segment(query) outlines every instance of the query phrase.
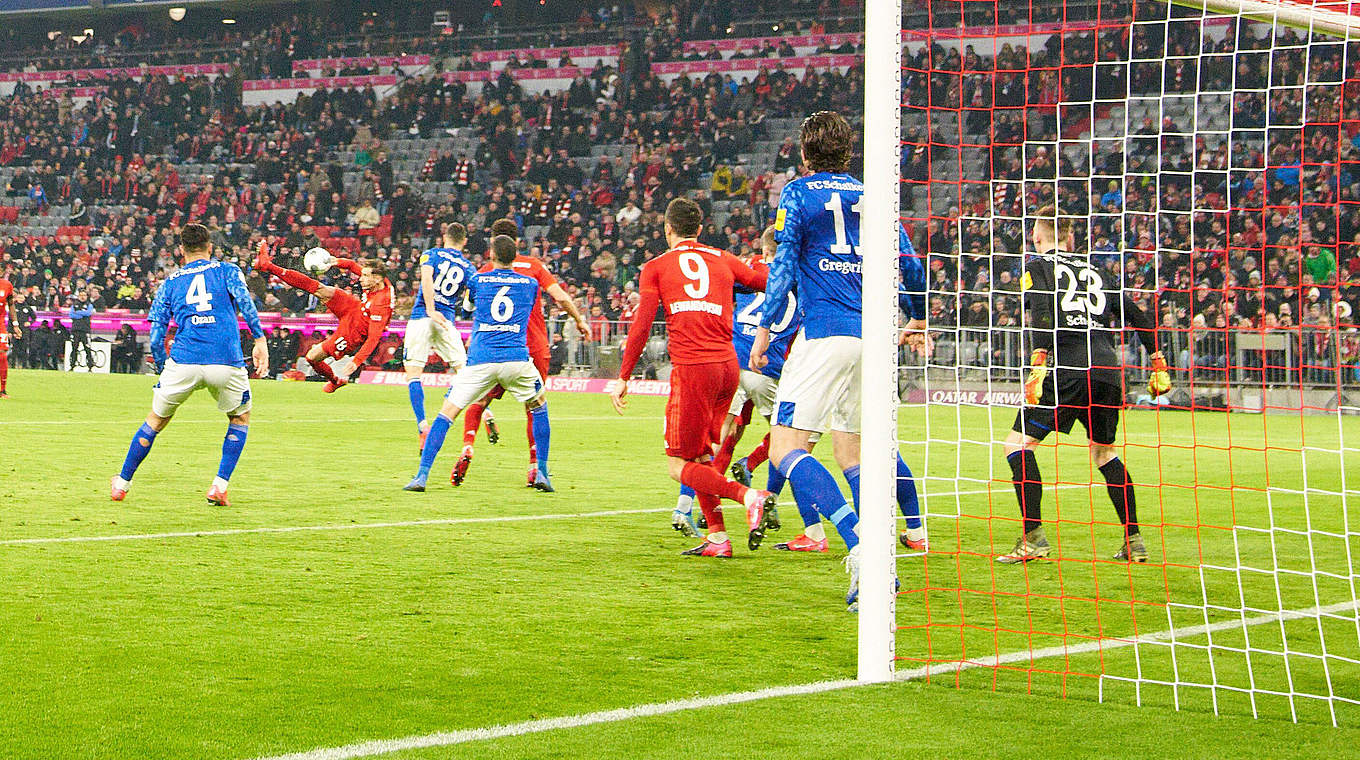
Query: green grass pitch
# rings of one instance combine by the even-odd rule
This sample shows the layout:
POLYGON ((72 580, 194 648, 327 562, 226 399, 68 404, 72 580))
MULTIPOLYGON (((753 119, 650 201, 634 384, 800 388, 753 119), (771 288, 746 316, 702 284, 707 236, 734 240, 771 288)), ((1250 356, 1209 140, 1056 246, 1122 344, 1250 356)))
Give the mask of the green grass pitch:
MULTIPOLYGON (((249 758, 854 676, 856 618, 844 612, 840 550, 821 557, 739 551, 733 561, 698 561, 677 556, 688 544, 667 525, 674 494, 659 447, 661 400, 635 397, 628 417, 614 415, 605 396, 552 396, 555 495, 524 489, 523 415, 510 402, 497 403, 504 443, 480 446, 467 485, 454 490, 444 478, 458 448, 451 439, 426 495, 401 492, 416 463, 415 437, 403 388, 353 387, 325 397, 317 384, 257 382, 250 439, 224 510, 204 503, 226 424, 205 395, 191 400, 157 441, 125 503, 107 501, 107 484, 149 403, 152 379, 18 371, 0 411, 0 754, 17 758, 249 758), (101 541, 47 540, 203 531, 218 534, 101 541)), ((903 449, 930 494, 932 554, 899 560, 899 666, 1060 646, 1254 617, 1233 609, 1294 610, 1352 602, 1360 539, 1345 513, 1357 505, 1359 427, 1354 419, 1127 412, 1125 458, 1139 491, 1154 563, 1136 568, 1101 562, 1118 544, 1103 487, 1090 492, 1085 449, 1068 445, 1041 450, 1040 465, 1064 487, 1046 492, 1046 511, 1061 560, 1002 571, 989 558, 1015 540, 1015 506, 996 441, 1008 425, 1008 412, 936 406, 901 410, 903 449)), ((1356 707, 1326 702, 1302 693, 1360 699, 1360 635, 1353 608, 1319 622, 1316 616, 1178 638, 1176 646, 1147 644, 938 675, 929 680, 740 704, 388 755, 402 760, 461 757, 761 757, 1014 756, 1016 738, 1046 756, 1335 757, 1360 740, 1356 707), (1219 683, 1217 691, 1166 684, 1219 683)), ((792 536, 798 518, 790 502, 775 540, 792 536)))

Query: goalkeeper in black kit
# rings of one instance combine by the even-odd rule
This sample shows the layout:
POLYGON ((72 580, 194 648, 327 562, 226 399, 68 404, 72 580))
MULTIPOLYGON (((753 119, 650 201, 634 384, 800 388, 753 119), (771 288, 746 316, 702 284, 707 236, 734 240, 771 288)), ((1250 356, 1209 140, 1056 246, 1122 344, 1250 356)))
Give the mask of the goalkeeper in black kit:
POLYGON ((1122 364, 1117 351, 1118 332, 1126 328, 1133 330, 1150 356, 1152 370, 1147 390, 1155 397, 1168 393, 1171 385, 1166 361, 1156 347, 1154 321, 1115 283, 1106 283, 1104 274, 1090 264, 1087 254, 1074 251, 1071 220, 1058 220, 1052 204, 1039 209, 1031 237, 1036 252, 1027 263, 1021 284, 1029 323, 1025 334, 1032 364, 1024 386, 1024 405, 1018 412, 1004 445, 1023 519, 1023 533, 1012 551, 996 558, 999 563, 1017 564, 1048 556, 1052 550, 1043 530, 1041 504, 1043 483, 1034 450, 1053 431, 1068 433, 1079 420, 1087 432, 1092 460, 1106 480, 1108 492, 1124 534, 1114 560, 1143 563, 1149 558, 1140 532, 1133 483, 1114 446, 1124 394, 1122 364))

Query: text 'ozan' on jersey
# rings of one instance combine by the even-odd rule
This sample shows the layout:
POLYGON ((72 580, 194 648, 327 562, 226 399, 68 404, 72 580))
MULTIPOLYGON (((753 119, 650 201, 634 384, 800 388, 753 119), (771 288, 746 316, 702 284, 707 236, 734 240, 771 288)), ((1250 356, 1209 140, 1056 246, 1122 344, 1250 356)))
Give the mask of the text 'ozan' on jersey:
POLYGON ((1147 314, 1115 283, 1106 282, 1108 275, 1092 265, 1085 254, 1055 250, 1031 256, 1027 262, 1022 280, 1025 307, 1029 315, 1027 353, 1039 348, 1047 350, 1057 373, 1096 370, 1118 378, 1122 365, 1117 349, 1117 334, 1125 327, 1135 330, 1149 354, 1156 353, 1154 326, 1147 314))
MULTIPOLYGON (((750 357, 756 333, 768 303, 766 293, 738 287, 734 297, 734 312, 733 343, 740 367, 744 369, 750 369, 750 357)), ((765 355, 768 361, 761 374, 775 379, 779 379, 790 346, 802 324, 800 312, 795 294, 790 292, 770 329, 770 344, 765 355)), ((751 263, 751 268, 758 273, 768 275, 768 266, 758 259, 751 263)))
MULTIPOLYGON (((430 267, 432 271, 433 299, 436 311, 449 320, 453 320, 464 289, 470 278, 476 271, 474 266, 465 258, 460 250, 441 247, 429 248, 420 255, 420 267, 430 267)), ((426 311, 422 282, 418 289, 410 317, 412 320, 430 317, 426 311)))
POLYGON ((150 348, 158 366, 165 362, 164 339, 167 327, 173 323, 177 329, 169 357, 177 363, 184 364, 244 366, 237 316, 238 311, 254 338, 264 337, 264 333, 257 311, 247 289, 243 275, 236 265, 212 259, 190 261, 169 276, 157 290, 149 315, 152 326, 150 348))
POLYGON ((468 365, 524 361, 531 360, 527 340, 531 313, 538 307, 539 283, 534 277, 508 269, 494 269, 477 273, 470 280, 470 289, 474 304, 474 321, 468 356, 468 365))
MULTIPOLYGON (((862 304, 862 256, 860 238, 863 184, 849 174, 823 172, 792 180, 782 191, 775 222, 776 256, 770 267, 768 297, 778 303, 795 289, 803 312, 805 337, 861 336, 862 304)), ((909 318, 925 318, 925 271, 909 239, 899 223, 899 304, 909 318)), ((780 315, 769 311, 762 317, 761 326, 772 327, 780 315)))
POLYGON ((678 245, 644 265, 640 275, 640 302, 631 326, 622 361, 620 375, 624 379, 630 376, 647 343, 658 307, 662 308, 668 331, 668 349, 672 363, 690 365, 735 361, 736 355, 733 345, 734 284, 739 284, 753 290, 765 290, 766 276, 753 270, 729 252, 703 245, 692 239, 681 241, 678 245))

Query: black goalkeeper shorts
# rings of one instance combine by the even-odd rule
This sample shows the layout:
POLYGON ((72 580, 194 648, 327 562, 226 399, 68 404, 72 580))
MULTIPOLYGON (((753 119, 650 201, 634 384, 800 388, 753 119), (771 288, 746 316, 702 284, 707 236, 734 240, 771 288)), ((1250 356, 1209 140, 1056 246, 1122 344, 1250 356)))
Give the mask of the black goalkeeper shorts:
POLYGON ((1123 405, 1123 390, 1121 384, 1094 377, 1084 372, 1065 372, 1060 379, 1052 372, 1046 380, 1043 391, 1036 405, 1024 407, 1018 411, 1012 427, 1014 431, 1042 440, 1053 432, 1070 433, 1075 422, 1081 421, 1091 442, 1109 446, 1115 442, 1119 420, 1119 412, 1123 405))

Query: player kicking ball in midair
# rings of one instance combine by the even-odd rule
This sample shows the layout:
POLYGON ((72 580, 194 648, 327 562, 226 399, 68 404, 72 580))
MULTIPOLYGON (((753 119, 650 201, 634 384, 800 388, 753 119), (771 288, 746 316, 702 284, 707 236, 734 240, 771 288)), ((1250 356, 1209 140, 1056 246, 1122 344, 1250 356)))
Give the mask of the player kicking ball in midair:
MULTIPOLYGON (((544 295, 548 296, 575 321, 583 341, 589 341, 591 333, 588 323, 570 296, 541 262, 532 256, 517 254, 512 266, 513 271, 533 277, 539 284, 540 301, 544 295)), ((489 443, 496 443, 499 436, 488 405, 505 392, 497 385, 485 398, 479 399, 468 407, 464 416, 464 445, 462 453, 455 467, 453 485, 461 485, 472 461, 477 430, 485 418, 489 443)), ((546 382, 549 375, 550 351, 545 318, 539 301, 534 301, 528 327, 527 344, 532 361, 546 382)), ((536 482, 536 442, 532 415, 529 415, 526 426, 530 462, 527 472, 526 485, 534 486, 536 482)), ((513 219, 504 218, 494 221, 491 228, 493 237, 503 235, 518 243, 519 228, 513 219)), ((486 272, 492 267, 488 263, 481 271, 486 272)))
POLYGON ((263 273, 276 276, 291 286, 316 296, 339 321, 339 327, 323 341, 308 349, 306 359, 313 369, 327 381, 322 391, 331 393, 349 383, 353 372, 361 368, 377 347, 392 316, 394 293, 392 285, 387 279, 385 266, 380 261, 370 260, 362 263, 347 259, 330 257, 329 264, 358 276, 362 290, 362 301, 343 289, 326 285, 300 272, 280 267, 273 263, 266 241, 261 241, 254 267, 263 273), (334 368, 325 361, 328 356, 339 360, 352 354, 354 358, 342 362, 334 368))
POLYGON ((1152 369, 1147 390, 1155 397, 1166 394, 1171 386, 1167 363, 1156 347, 1154 323, 1118 285, 1106 284, 1104 273, 1090 264, 1087 254, 1075 251, 1071 220, 1057 218, 1054 206, 1047 205, 1038 210, 1031 237, 1036 254, 1027 262, 1022 280, 1023 297, 1030 324, 1025 334, 1031 353, 1031 370, 1024 385, 1025 406, 1019 410, 1004 446, 1023 520, 1023 533, 1012 551, 995 558, 1002 564, 1017 564, 1048 556, 1052 550, 1042 526, 1041 505, 1043 483, 1034 448, 1053 431, 1068 433, 1079 420, 1087 432, 1092 460, 1106 480, 1108 492, 1124 533, 1114 559, 1142 563, 1149 559, 1139 528, 1133 483, 1114 446, 1123 399, 1122 364, 1116 349, 1116 335, 1125 325, 1135 331, 1149 355, 1152 369))
POLYGON ((667 205, 664 228, 670 250, 645 264, 639 278, 641 299, 625 345, 618 381, 612 391, 613 406, 621 415, 626 408, 627 382, 647 343, 658 307, 663 309, 669 334, 668 349, 673 366, 664 427, 665 446, 671 478, 693 489, 710 531, 703 544, 683 553, 691 556, 732 557, 732 548, 719 507, 721 497, 743 504, 747 513, 749 549, 756 550, 771 526, 769 518, 776 499, 767 491, 751 489, 725 477, 725 467, 714 468, 713 454, 739 382, 740 371, 732 338, 735 283, 754 290, 765 290, 765 279, 730 253, 698 243, 703 214, 695 202, 679 197, 667 205))
POLYGON ((419 469, 404 490, 423 492, 426 488, 429 473, 452 424, 461 412, 494 386, 502 387, 524 405, 531 419, 537 448, 535 489, 553 492, 548 466, 550 427, 543 379, 531 359, 526 338, 531 310, 538 304, 539 284, 534 277, 515 271, 513 267, 517 251, 514 239, 501 235, 491 240, 492 270, 474 274, 469 281, 468 289, 475 306, 473 330, 465 368, 455 376, 440 412, 430 426, 421 454, 419 469))
MULTIPOLYGON (((788 357, 778 387, 770 446, 771 460, 788 480, 800 509, 810 508, 831 521, 849 549, 846 565, 851 577, 846 604, 857 610, 859 566, 858 505, 859 500, 862 288, 862 254, 858 251, 863 183, 847 173, 855 137, 846 119, 831 111, 812 113, 803 123, 800 136, 802 163, 812 174, 792 180, 783 188, 775 222, 777 253, 770 265, 767 301, 780 304, 796 283, 803 314, 803 328, 788 357), (835 457, 851 489, 854 506, 847 502, 831 473, 808 452, 811 434, 829 423, 835 457)), ((924 272, 904 231, 899 230, 899 269, 904 285, 898 299, 911 318, 903 337, 921 352, 929 350, 925 335, 924 272)), ((907 516, 907 540, 924 546, 925 536, 912 474, 899 455, 897 486, 899 505, 907 516)), ((751 369, 762 369, 778 313, 771 309, 763 314, 751 350, 751 369)), ((818 520, 804 534, 813 539, 822 526, 818 520)))
POLYGON ((466 365, 466 352, 461 338, 453 322, 465 289, 476 269, 462 254, 468 236, 463 224, 447 219, 441 222, 441 246, 428 249, 420 255, 420 283, 404 338, 404 364, 410 402, 416 419, 419 442, 422 449, 429 427, 427 423, 422 375, 429 356, 434 352, 455 373, 466 365))
POLYGON ((152 411, 133 437, 121 471, 111 479, 111 499, 119 502, 125 498, 137 469, 149 452, 158 434, 166 427, 181 404, 200 388, 206 388, 228 420, 218 472, 207 493, 207 502, 220 506, 229 506, 227 492, 230 479, 246 443, 252 400, 238 330, 237 313, 244 319, 254 339, 252 358, 257 369, 268 368, 268 352, 264 332, 239 267, 210 258, 212 250, 206 226, 188 223, 180 232, 180 253, 185 263, 165 280, 156 293, 148 318, 151 323, 150 347, 160 378, 153 391, 152 411), (167 328, 173 322, 177 328, 168 360, 164 347, 167 328))

